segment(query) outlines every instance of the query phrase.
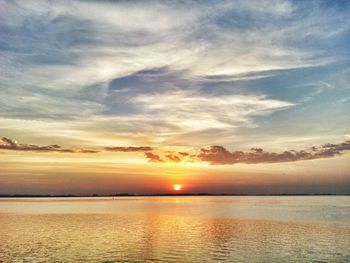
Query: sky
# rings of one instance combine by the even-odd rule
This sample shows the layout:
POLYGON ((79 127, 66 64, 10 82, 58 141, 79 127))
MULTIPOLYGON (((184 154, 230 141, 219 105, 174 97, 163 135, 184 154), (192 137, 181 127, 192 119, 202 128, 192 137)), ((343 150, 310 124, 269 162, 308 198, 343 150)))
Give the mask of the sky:
POLYGON ((170 193, 174 184, 182 184, 182 193, 227 193, 242 194, 321 193, 350 194, 350 2, 330 0, 308 1, 271 0, 197 1, 82 1, 0 0, 0 194, 89 194, 134 193, 170 193))

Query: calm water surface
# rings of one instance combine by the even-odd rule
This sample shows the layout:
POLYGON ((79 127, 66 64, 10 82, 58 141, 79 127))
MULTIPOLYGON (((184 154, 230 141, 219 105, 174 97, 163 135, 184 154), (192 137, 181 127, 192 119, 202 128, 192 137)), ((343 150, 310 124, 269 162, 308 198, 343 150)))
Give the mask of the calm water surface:
POLYGON ((350 262, 350 197, 239 197, 157 197, 113 198, 76 198, 66 199, 62 198, 28 199, 0 199, 0 262, 85 262, 224 262, 350 262))

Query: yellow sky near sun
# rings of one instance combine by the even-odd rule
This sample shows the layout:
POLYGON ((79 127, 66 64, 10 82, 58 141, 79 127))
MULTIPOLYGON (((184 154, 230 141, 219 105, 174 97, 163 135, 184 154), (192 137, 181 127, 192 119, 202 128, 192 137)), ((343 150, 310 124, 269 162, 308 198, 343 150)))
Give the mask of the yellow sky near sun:
POLYGON ((12 151, 7 153, 2 152, 0 162, 0 182, 3 193, 6 189, 17 192, 25 191, 27 193, 34 191, 42 193, 66 193, 73 190, 77 193, 93 193, 136 192, 140 193, 169 192, 174 184, 183 184, 185 192, 204 192, 208 191, 227 192, 244 187, 264 186, 269 187, 280 184, 285 185, 340 184, 349 180, 347 175, 350 171, 349 166, 349 156, 344 156, 328 159, 272 164, 246 164, 224 165, 211 165, 204 163, 150 163, 137 153, 120 154, 110 153, 86 154, 48 153, 18 152, 12 151))

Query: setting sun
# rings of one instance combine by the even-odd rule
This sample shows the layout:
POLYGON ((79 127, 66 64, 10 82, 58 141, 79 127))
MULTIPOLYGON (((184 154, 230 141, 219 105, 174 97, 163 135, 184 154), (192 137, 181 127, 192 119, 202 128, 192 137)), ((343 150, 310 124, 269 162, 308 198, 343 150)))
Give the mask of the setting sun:
POLYGON ((173 189, 176 191, 180 191, 182 189, 182 185, 180 184, 175 184, 174 186, 173 184, 173 189))

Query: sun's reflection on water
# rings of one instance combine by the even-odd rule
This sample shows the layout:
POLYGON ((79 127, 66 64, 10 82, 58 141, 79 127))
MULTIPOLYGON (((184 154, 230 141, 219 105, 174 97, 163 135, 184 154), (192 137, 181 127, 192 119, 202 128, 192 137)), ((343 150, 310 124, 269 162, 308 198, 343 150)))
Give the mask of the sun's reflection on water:
MULTIPOLYGON (((241 209, 238 205, 247 201, 231 202, 224 198, 205 199, 201 204, 200 199, 177 197, 169 199, 159 198, 142 200, 107 202, 88 201, 59 203, 62 213, 57 212, 53 202, 27 202, 31 207, 31 212, 6 212, 6 206, 0 202, 0 262, 306 262, 310 261, 329 262, 350 262, 350 223, 320 222, 293 220, 271 220, 267 218, 257 218, 256 214, 251 218, 236 217, 232 210, 241 209), (76 209, 75 213, 68 207, 62 208, 62 204, 76 208, 76 204, 80 204, 80 209, 76 209), (102 209, 95 212, 96 204, 102 209)), ((278 211, 285 211, 285 204, 279 204, 278 211)), ((340 207, 349 207, 343 203, 340 207)), ((13 203, 12 210, 17 205, 13 203)), ((17 204, 19 208, 24 204, 17 204)))

